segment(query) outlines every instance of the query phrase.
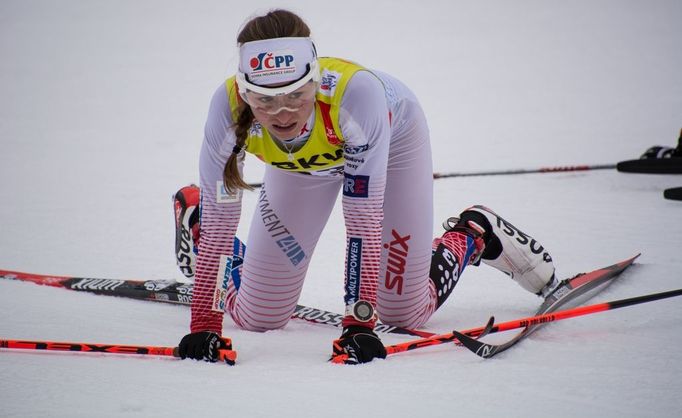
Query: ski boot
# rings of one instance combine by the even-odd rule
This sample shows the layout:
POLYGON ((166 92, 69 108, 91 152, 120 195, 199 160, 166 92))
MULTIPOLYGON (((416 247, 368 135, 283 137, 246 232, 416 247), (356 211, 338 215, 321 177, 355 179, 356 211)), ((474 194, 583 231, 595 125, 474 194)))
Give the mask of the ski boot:
POLYGON ((653 146, 646 150, 640 157, 640 159, 654 159, 677 158, 682 158, 682 129, 678 139, 678 144, 676 148, 669 147, 665 146, 653 146))
POLYGON ((485 246, 483 235, 485 231, 482 227, 473 222, 465 223, 456 223, 460 218, 451 218, 447 221, 452 221, 451 225, 444 224, 446 231, 442 237, 434 239, 429 277, 433 282, 437 298, 437 309, 444 303, 452 292, 466 266, 471 264, 478 265, 485 246))
POLYGON ((199 210, 200 190, 198 186, 192 184, 181 188, 173 197, 173 202, 175 217, 175 225, 176 233, 175 246, 176 262, 182 273, 189 278, 193 278, 199 241, 199 210))
POLYGON ((463 211, 459 217, 450 218, 444 222, 444 228, 448 231, 460 230, 475 235, 480 234, 485 245, 483 251, 479 252, 478 259, 472 260, 472 264, 476 264, 481 261, 507 274, 523 288, 541 297, 545 297, 553 291, 559 283, 555 276, 555 271, 551 256, 541 244, 486 207, 477 205, 463 211))

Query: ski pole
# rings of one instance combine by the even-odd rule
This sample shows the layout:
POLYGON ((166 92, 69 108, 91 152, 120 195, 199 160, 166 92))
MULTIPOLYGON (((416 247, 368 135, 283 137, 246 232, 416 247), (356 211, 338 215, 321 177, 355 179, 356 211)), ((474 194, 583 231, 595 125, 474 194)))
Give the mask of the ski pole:
MULTIPOLYGON (((148 346, 125 345, 70 342, 40 341, 10 340, 0 339, 0 348, 11 349, 40 350, 61 351, 95 353, 116 354, 127 354, 161 356, 166 356, 180 358, 178 347, 148 346)), ((220 360, 233 366, 236 362, 237 352, 231 349, 231 339, 222 337, 228 348, 226 349, 220 349, 218 355, 220 360)))
POLYGON ((433 174, 434 179, 444 178, 459 177, 486 176, 495 175, 509 175, 520 174, 543 173, 571 172, 576 171, 582 171, 608 169, 615 169, 617 164, 603 164, 601 165, 582 165, 564 166, 544 167, 528 169, 511 169, 487 171, 469 172, 435 173, 433 174))
MULTIPOLYGON (((572 172, 577 171, 616 169, 616 164, 601 164, 599 165, 582 165, 560 166, 554 166, 534 168, 524 169, 509 169, 485 171, 463 172, 454 172, 446 173, 438 172, 432 174, 434 179, 461 177, 487 176, 496 175, 510 175, 521 174, 544 173, 572 172)), ((262 187, 262 183, 249 183, 249 186, 256 188, 262 187)))
MULTIPOLYGON (((494 325, 489 331, 489 333, 494 333, 562 320, 625 307, 634 305, 682 295, 682 289, 678 289, 669 291, 590 305, 563 310, 550 313, 513 320, 494 325)), ((415 340, 393 345, 385 347, 389 356, 390 355, 425 347, 457 341, 457 337, 452 332, 427 338, 415 340)), ((485 327, 478 327, 460 332, 463 334, 470 337, 475 337, 481 333, 485 327)))

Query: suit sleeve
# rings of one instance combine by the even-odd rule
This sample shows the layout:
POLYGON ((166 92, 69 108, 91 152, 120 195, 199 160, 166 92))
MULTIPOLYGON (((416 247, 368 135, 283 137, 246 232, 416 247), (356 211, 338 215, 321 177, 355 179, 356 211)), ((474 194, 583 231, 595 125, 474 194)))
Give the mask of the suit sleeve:
MULTIPOLYGON (((345 301, 347 307, 359 300, 365 300, 375 306, 380 266, 384 193, 386 182, 388 156, 391 133, 389 109, 382 82, 371 72, 361 71, 354 75, 348 84, 342 100, 340 123, 345 142, 344 147, 345 166, 342 203, 347 236, 345 279, 345 301)), ((343 326, 368 324, 356 322, 353 317, 345 316, 343 326)))
MULTIPOLYGON (((224 303, 220 303, 221 292, 217 285, 221 282, 218 278, 221 257, 231 259, 233 243, 241 212, 241 193, 235 196, 229 196, 224 192, 222 177, 225 164, 236 142, 227 93, 223 83, 217 90, 212 99, 205 128, 205 134, 199 161, 201 197, 200 208, 200 238, 191 311, 191 332, 212 331, 221 334, 225 294, 221 295, 224 303)), ((241 172, 243 160, 239 162, 241 172)))

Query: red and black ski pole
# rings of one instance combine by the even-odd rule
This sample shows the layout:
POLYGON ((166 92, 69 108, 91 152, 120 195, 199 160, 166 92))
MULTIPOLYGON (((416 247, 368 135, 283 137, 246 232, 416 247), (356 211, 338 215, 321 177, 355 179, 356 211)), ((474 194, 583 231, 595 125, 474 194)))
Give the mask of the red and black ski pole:
MULTIPOLYGON (((88 353, 123 354, 147 355, 158 356, 166 356, 180 358, 178 347, 149 346, 106 344, 70 342, 40 341, 11 340, 0 339, 0 348, 11 349, 39 350, 62 351, 88 353)), ((231 339, 223 337, 222 338, 228 348, 219 350, 218 356, 219 360, 231 365, 235 364, 237 356, 237 352, 231 349, 231 339)))
MULTIPOLYGON (((616 169, 616 164, 599 164, 595 165, 583 164, 582 165, 552 166, 534 168, 516 169, 510 169, 483 171, 463 172, 437 172, 433 173, 433 179, 460 177, 490 176, 497 175, 510 175, 523 174, 546 173, 572 172, 579 171, 615 169, 616 169)), ((262 183, 249 183, 250 187, 258 188, 262 186, 262 183)))
POLYGON ((434 173, 433 175, 434 179, 444 178, 461 177, 486 176, 499 175, 531 174, 536 173, 548 173, 569 172, 595 170, 612 169, 616 169, 616 164, 584 165, 556 166, 552 166, 535 168, 519 169, 511 169, 484 171, 468 172, 434 173))
MULTIPOLYGON (((494 325, 487 333, 494 333, 562 320, 625 307, 634 305, 682 295, 682 289, 678 289, 665 292, 640 296, 631 298, 573 308, 535 316, 518 319, 505 322, 494 325)), ((452 342, 459 342, 453 332, 427 338, 415 340, 393 345, 385 347, 388 355, 395 354, 420 348, 452 342)), ((460 332, 467 336, 474 337, 478 336, 486 327, 478 327, 460 332)))

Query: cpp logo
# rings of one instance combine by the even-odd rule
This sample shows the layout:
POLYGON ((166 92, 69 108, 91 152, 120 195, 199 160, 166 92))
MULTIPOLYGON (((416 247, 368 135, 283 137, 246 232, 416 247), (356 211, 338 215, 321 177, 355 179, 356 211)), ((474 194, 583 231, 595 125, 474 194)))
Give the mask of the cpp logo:
POLYGON ((365 198, 368 197, 368 189, 369 181, 370 177, 361 175, 355 176, 345 173, 344 174, 343 195, 351 197, 361 197, 365 198))
POLYGON ((257 55, 258 56, 250 58, 250 65, 253 71, 267 70, 278 69, 284 67, 290 67, 294 60, 294 56, 290 54, 279 52, 265 52, 257 55))

